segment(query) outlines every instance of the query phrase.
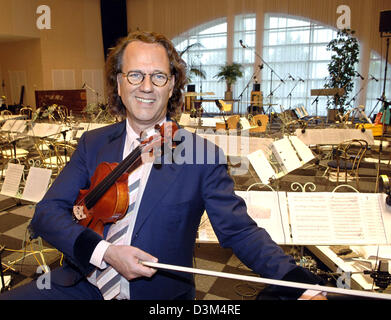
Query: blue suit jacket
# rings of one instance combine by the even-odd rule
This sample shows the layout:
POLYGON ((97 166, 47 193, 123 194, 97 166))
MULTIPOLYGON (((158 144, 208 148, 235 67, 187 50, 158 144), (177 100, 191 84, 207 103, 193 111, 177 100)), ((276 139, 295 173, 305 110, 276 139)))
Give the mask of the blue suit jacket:
MULTIPOLYGON (((159 262, 191 267, 196 236, 201 216, 205 208, 220 243, 224 247, 230 247, 240 260, 262 276, 279 279, 296 268, 293 258, 285 254, 264 229, 257 227, 256 223, 248 216, 244 200, 234 194, 234 184, 227 172, 227 166, 218 162, 223 156, 220 149, 198 136, 188 133, 185 139, 185 149, 182 141, 177 149, 181 155, 188 154, 187 163, 193 161, 198 164, 184 163, 163 164, 160 168, 153 167, 143 195, 134 230, 131 244, 157 257, 159 262), (207 164, 207 152, 212 152, 217 159, 211 164, 207 164)), ((66 267, 53 273, 52 279, 63 285, 70 285, 84 276, 88 275, 94 268, 89 262, 92 252, 101 238, 97 233, 76 223, 72 217, 72 208, 80 189, 87 189, 98 164, 104 161, 121 162, 126 133, 125 122, 115 124, 88 132, 83 135, 69 163, 62 171, 37 207, 31 225, 35 236, 40 236, 65 254, 69 263, 66 267)), ((159 270, 151 279, 141 278, 130 281, 131 299, 171 299, 194 291, 193 275, 185 273, 159 270)))

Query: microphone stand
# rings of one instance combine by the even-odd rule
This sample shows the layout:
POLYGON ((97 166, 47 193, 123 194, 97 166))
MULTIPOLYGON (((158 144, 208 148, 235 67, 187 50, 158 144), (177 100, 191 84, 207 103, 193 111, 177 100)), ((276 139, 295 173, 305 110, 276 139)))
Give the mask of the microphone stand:
POLYGON ((254 79, 256 78, 256 73, 258 72, 254 72, 247 84, 239 96, 240 104, 241 108, 239 109, 242 109, 242 106, 243 102, 242 101, 244 92, 247 90, 248 90, 250 84, 253 80, 254 79))
MULTIPOLYGON (((379 150, 378 166, 377 171, 376 182, 375 193, 379 192, 378 191, 379 183, 380 172, 381 156, 382 146, 384 138, 384 131, 387 113, 389 107, 390 107, 391 103, 386 101, 385 91, 386 87, 388 64, 389 42, 390 37, 387 37, 386 53, 385 70, 383 89, 382 97, 383 107, 384 112, 382 122, 382 133, 380 141, 379 150)), ((382 33, 381 36, 382 38, 382 33)))
POLYGON ((312 106, 315 102, 316 103, 316 107, 315 105, 316 111, 316 116, 317 118, 318 107, 319 95, 318 95, 311 104, 312 106))
MULTIPOLYGON (((281 83, 285 83, 284 81, 274 70, 262 57, 262 56, 257 53, 256 50, 251 49, 260 60, 269 68, 271 72, 270 93, 268 96, 270 99, 270 105, 268 109, 269 110, 272 104, 272 99, 273 93, 275 90, 273 91, 272 87, 273 81, 273 75, 275 74, 277 77, 281 82, 281 83)), ((243 43, 241 39, 239 42, 243 48, 247 48, 249 47, 244 44, 243 43)), ((269 121, 271 124, 271 115, 269 121)))
POLYGON ((298 80, 289 93, 287 97, 289 100, 289 109, 291 109, 291 103, 292 93, 299 83, 300 81, 298 80))

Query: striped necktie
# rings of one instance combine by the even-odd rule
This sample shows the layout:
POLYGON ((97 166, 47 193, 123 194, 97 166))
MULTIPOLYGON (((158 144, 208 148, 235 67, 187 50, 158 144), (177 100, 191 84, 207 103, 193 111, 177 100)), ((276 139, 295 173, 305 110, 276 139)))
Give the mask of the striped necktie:
MULTIPOLYGON (((125 239, 129 224, 129 219, 130 215, 135 213, 134 212, 140 181, 142 169, 140 166, 132 172, 128 177, 129 185, 129 205, 126 216, 111 226, 108 232, 106 240, 111 243, 118 245, 125 244, 125 239)), ((103 270, 97 270, 96 277, 97 285, 101 292, 105 300, 110 300, 116 297, 120 292, 120 281, 122 277, 113 267, 109 266, 103 270)))

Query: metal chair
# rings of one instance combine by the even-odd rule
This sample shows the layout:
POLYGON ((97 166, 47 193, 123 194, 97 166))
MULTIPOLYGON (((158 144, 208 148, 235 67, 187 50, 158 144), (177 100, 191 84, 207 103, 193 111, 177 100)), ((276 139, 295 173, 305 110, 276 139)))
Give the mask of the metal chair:
POLYGON ((22 107, 19 112, 19 114, 26 117, 26 119, 31 119, 33 114, 33 109, 29 107, 22 107))
POLYGON ((340 178, 340 173, 344 173, 344 181, 347 185, 348 177, 349 175, 356 180, 357 189, 359 186, 359 171, 360 165, 368 149, 368 145, 367 141, 360 139, 354 139, 346 141, 339 144, 336 149, 333 150, 334 159, 328 162, 327 165, 328 178, 330 181, 330 176, 333 171, 336 175, 336 181, 338 185, 340 178))
POLYGON ((41 167, 47 168, 52 170, 53 177, 56 177, 64 167, 69 161, 75 149, 75 147, 65 143, 53 141, 46 139, 40 138, 42 139, 35 139, 34 145, 39 157, 37 160, 35 165, 39 165, 41 167))

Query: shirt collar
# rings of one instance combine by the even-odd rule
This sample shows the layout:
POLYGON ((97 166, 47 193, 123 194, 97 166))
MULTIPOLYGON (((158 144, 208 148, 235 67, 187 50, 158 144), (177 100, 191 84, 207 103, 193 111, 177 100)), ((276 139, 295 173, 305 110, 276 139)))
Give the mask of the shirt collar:
MULTIPOLYGON (((124 151, 124 158, 136 145, 135 143, 140 137, 134 130, 129 123, 128 119, 126 119, 126 137, 124 151)), ((167 122, 167 119, 165 118, 158 124, 161 126, 166 122, 167 122)))

